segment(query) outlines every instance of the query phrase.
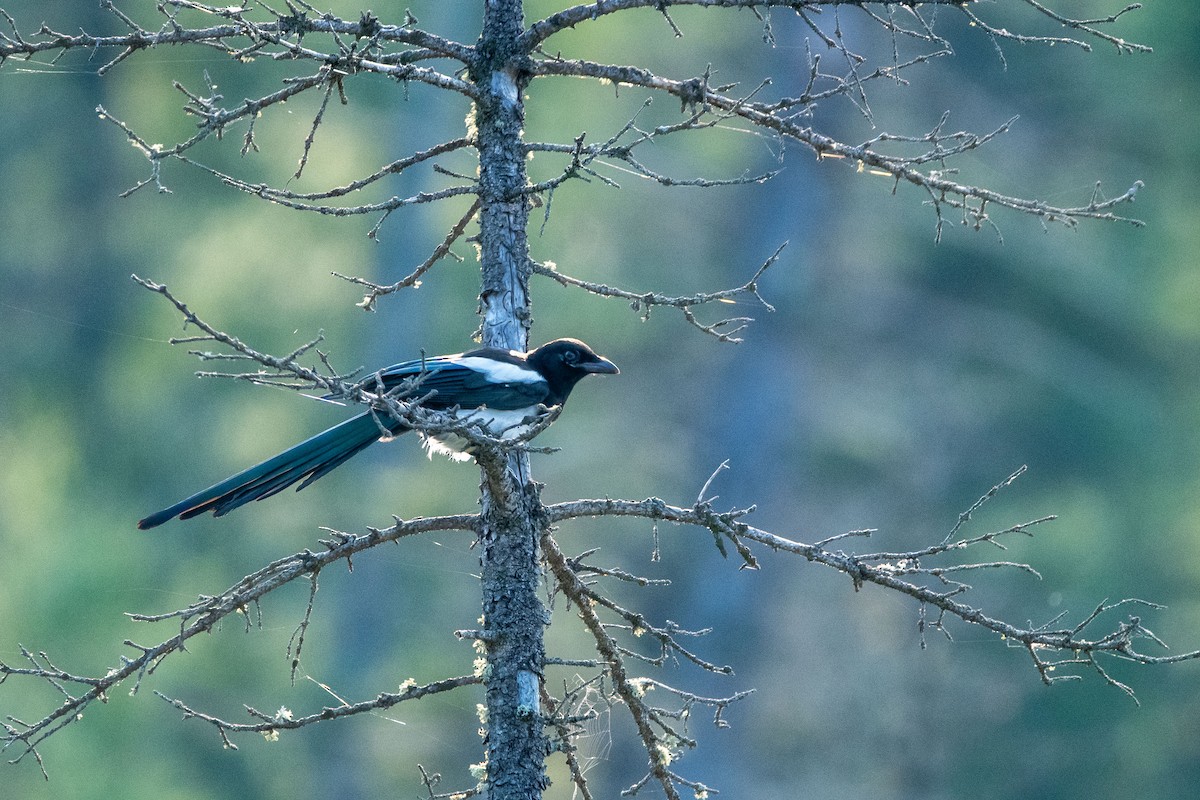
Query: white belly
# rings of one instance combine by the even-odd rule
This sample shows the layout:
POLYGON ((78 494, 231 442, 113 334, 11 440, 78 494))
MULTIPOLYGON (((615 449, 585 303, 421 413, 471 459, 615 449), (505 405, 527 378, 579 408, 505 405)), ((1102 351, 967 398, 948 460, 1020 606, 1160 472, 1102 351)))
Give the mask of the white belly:
MULTIPOLYGON (((503 439, 511 439, 519 437, 529 430, 530 425, 521 423, 530 415, 525 410, 507 411, 481 408, 467 411, 459 411, 454 414, 458 419, 482 424, 490 435, 503 439)), ((443 454, 456 461, 470 460, 471 456, 466 450, 471 445, 468 440, 455 434, 422 435, 422 439, 431 459, 434 453, 443 454)))

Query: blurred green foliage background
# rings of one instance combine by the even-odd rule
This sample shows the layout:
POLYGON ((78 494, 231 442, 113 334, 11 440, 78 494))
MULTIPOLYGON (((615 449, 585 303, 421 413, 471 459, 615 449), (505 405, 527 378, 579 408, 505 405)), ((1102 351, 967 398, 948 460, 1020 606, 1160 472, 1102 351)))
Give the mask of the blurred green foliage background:
MULTIPOLYGON (((723 507, 756 504, 755 525, 808 542, 854 528, 879 528, 868 549, 905 550, 938 541, 976 497, 1024 463, 1030 471, 977 516, 968 533, 1057 513, 1061 519, 998 556, 1033 563, 1043 579, 1015 572, 980 575, 971 602, 1016 623, 1082 619, 1100 600, 1137 596, 1169 606, 1142 619, 1178 651, 1200 647, 1200 437, 1197 433, 1200 343, 1198 18, 1161 3, 1122 18, 1118 34, 1155 47, 1152 55, 1004 44, 1002 61, 991 41, 950 12, 938 20, 957 53, 908 72, 909 86, 881 85, 870 99, 875 126, 845 101, 821 106, 815 126, 852 143, 888 131, 923 134, 950 109, 950 128, 987 131, 1020 114, 1010 133, 958 163, 961 181, 1063 205, 1084 204, 1098 179, 1109 196, 1144 180, 1133 214, 1150 224, 1085 223, 1076 231, 992 209, 1001 236, 950 224, 935 245, 935 216, 918 192, 791 147, 779 177, 762 186, 670 190, 613 170, 622 190, 576 181, 557 192, 548 222, 531 230, 532 254, 571 275, 635 290, 684 294, 738 285, 785 239, 790 245, 760 286, 776 313, 745 303, 733 310, 757 318, 741 346, 719 345, 661 309, 649 317, 540 279, 534 286, 534 341, 578 335, 621 365, 621 377, 582 386, 565 417, 540 442, 563 450, 534 462, 546 499, 659 496, 686 505, 723 459, 732 466, 713 485, 723 507)), ((323 330, 334 364, 347 369, 471 347, 478 287, 474 251, 463 244, 415 290, 385 299, 373 315, 354 307, 361 294, 330 271, 393 282, 425 258, 467 205, 420 206, 394 215, 370 242, 371 218, 332 219, 267 205, 175 163, 163 170, 172 194, 117 195, 148 174, 148 164, 95 109, 100 104, 152 142, 177 142, 193 131, 172 80, 201 92, 212 81, 230 104, 273 90, 296 66, 263 60, 239 66, 206 49, 163 48, 137 54, 101 79, 102 52, 3 64, 0 82, 0 661, 20 662, 18 642, 74 673, 101 674, 129 652, 122 639, 151 645, 171 635, 122 616, 175 609, 321 537, 320 524, 346 530, 476 507, 476 469, 424 457, 413 440, 378 447, 302 493, 140 534, 135 519, 339 420, 345 413, 283 392, 191 377, 197 362, 166 339, 184 332, 168 303, 131 283, 130 272, 165 283, 203 317, 263 351, 286 353, 323 330)), ((601 546, 601 561, 673 582, 669 589, 613 589, 623 602, 690 628, 713 627, 697 650, 738 673, 720 680, 679 664, 657 676, 706 694, 758 691, 726 714, 730 731, 693 721, 702 748, 677 767, 732 797, 1021 798, 1193 797, 1200 777, 1199 665, 1110 669, 1137 690, 1140 706, 1094 675, 1046 688, 1022 651, 960 624, 922 649, 912 602, 767 552, 757 573, 718 557, 706 532, 662 527, 658 563, 650 524, 606 520, 567 526, 559 533, 568 552, 601 546)), ((0 770, 0 796, 26 798, 341 798, 417 796, 420 764, 444 775, 443 788, 467 787, 480 752, 474 696, 467 691, 228 750, 202 722, 182 720, 152 689, 235 720, 246 706, 300 712, 469 671, 474 652, 450 633, 476 624, 478 559, 465 536, 411 539, 356 560, 352 574, 323 574, 299 683, 290 685, 286 644, 305 607, 305 586, 293 586, 168 662, 132 696, 120 693, 41 747, 51 782, 30 761, 0 770)), ((777 12, 773 48, 750 12, 678 10, 682 39, 649 10, 580 25, 549 48, 687 79, 713 64, 716 82, 774 80, 778 95, 795 94, 808 76, 803 28, 777 12)), ((468 107, 461 98, 363 76, 346 81, 349 106, 331 105, 298 190, 316 190, 360 176, 403 154, 461 134, 468 107)), ((528 139, 607 138, 641 107, 645 92, 550 78, 529 88, 528 139)), ((240 157, 241 128, 193 157, 253 181, 288 182, 320 98, 312 95, 258 120, 260 152, 240 157)), ((778 141, 721 128, 647 150, 655 169, 681 177, 730 177, 778 167, 778 141)), ((584 750, 597 797, 611 797, 641 775, 644 758, 621 711, 603 711, 584 750)), ((119 33, 119 22, 90 3, 6 1, 20 28, 119 33)), ((422 27, 467 43, 478 37, 479 3, 414 3, 422 27)), ((0 713, 33 721, 58 704, 54 688, 14 679, 0 686, 0 713)), ((1061 34, 1020 3, 997 3, 979 12, 1014 30, 1061 34)), ((860 14, 841 13, 848 38, 887 63, 890 41, 860 14)), ((570 615, 559 607, 549 646, 560 657, 589 655, 570 615)), ((426 172, 382 187, 380 198, 446 184, 426 172)), ((638 119, 646 127, 681 118, 662 96, 638 119)), ((129 1, 121 8, 153 29, 154 3, 129 1)), ((533 160, 534 179, 555 175, 564 159, 533 160)), ((552 797, 570 796, 561 762, 554 761, 552 797)), ((528 3, 530 21, 559 7, 542 0, 528 3)), ((361 8, 338 1, 332 10, 355 19, 361 8)))

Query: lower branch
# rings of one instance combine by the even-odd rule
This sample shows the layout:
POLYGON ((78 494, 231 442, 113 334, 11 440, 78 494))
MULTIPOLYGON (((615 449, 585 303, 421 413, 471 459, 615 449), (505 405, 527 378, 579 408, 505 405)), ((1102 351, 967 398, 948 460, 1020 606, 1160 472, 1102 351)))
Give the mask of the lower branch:
POLYGON ((371 700, 328 707, 316 713, 299 717, 294 716, 290 710, 283 708, 273 714, 264 713, 249 706, 245 707, 248 714, 260 720, 256 723, 234 723, 192 708, 179 700, 168 697, 160 692, 154 693, 184 713, 184 718, 196 718, 208 723, 217 729, 226 747, 233 750, 238 748, 227 736, 231 733, 259 733, 273 740, 278 738, 279 731, 297 729, 328 720, 350 717, 360 714, 385 710, 403 702, 482 683, 482 678, 473 674, 419 685, 412 678, 402 683, 397 693, 381 693, 371 700))
POLYGON ((12 677, 31 677, 45 681, 60 691, 64 697, 60 705, 40 720, 30 724, 10 717, 3 723, 2 749, 20 745, 12 764, 32 755, 46 773, 37 747, 48 738, 82 717, 84 710, 97 699, 104 703, 111 692, 128 679, 136 679, 130 694, 138 692, 143 677, 154 672, 168 656, 184 650, 188 641, 199 634, 209 632, 228 616, 244 611, 271 592, 299 578, 311 575, 330 565, 381 544, 412 535, 434 531, 476 530, 478 515, 457 515, 401 521, 386 529, 370 529, 365 536, 331 532, 324 552, 303 551, 278 560, 249 575, 216 597, 204 597, 184 609, 157 615, 128 614, 133 621, 151 622, 179 619, 179 634, 153 646, 143 646, 127 639, 124 644, 140 653, 134 658, 122 656, 119 664, 101 677, 75 675, 55 667, 45 654, 34 654, 22 648, 22 653, 29 666, 20 668, 0 661, 0 685, 12 677), (72 694, 69 687, 84 687, 81 694, 72 694))
MULTIPOLYGON (((856 554, 825 548, 825 544, 845 537, 836 537, 817 544, 806 544, 752 526, 740 521, 747 511, 716 513, 703 502, 691 508, 673 506, 655 497, 640 501, 605 499, 571 501, 546 507, 546 517, 550 524, 578 517, 625 516, 697 526, 737 541, 756 542, 773 550, 790 553, 849 575, 856 590, 869 583, 910 596, 924 606, 938 609, 937 628, 946 616, 992 631, 1007 641, 1019 643, 1030 652, 1045 682, 1051 682, 1048 667, 1067 662, 1048 663, 1043 654, 1054 652, 1071 654, 1071 663, 1085 664, 1099 670, 1109 683, 1124 689, 1099 668, 1095 657, 1105 654, 1142 664, 1164 664, 1200 659, 1200 649, 1168 656, 1154 656, 1137 650, 1136 641, 1145 639, 1162 646, 1162 641, 1133 615, 1106 634, 1092 639, 1087 634, 1102 615, 1133 604, 1156 609, 1162 606, 1133 598, 1101 605, 1081 622, 1071 628, 1052 628, 1048 625, 1021 627, 989 615, 956 599, 972 587, 951 578, 959 572, 990 567, 1011 567, 1036 574, 1028 565, 997 561, 951 567, 926 567, 920 560, 988 543, 998 546, 1001 536, 1018 533, 1030 534, 1031 527, 1050 520, 1051 516, 972 538, 946 542, 939 546, 906 553, 856 554)), ((852 535, 867 536, 870 531, 855 531, 852 535)))
MULTIPOLYGON (((872 531, 854 531, 808 544, 754 527, 743 520, 752 509, 717 512, 707 498, 708 482, 691 507, 671 505, 661 500, 586 499, 542 506, 532 485, 500 487, 483 515, 467 514, 403 521, 359 536, 330 530, 321 552, 307 550, 276 560, 214 597, 204 597, 183 609, 155 615, 129 614, 134 622, 178 621, 178 634, 151 647, 124 641, 136 653, 99 677, 74 674, 55 665, 46 654, 22 648, 23 666, 0 663, 0 682, 31 677, 52 686, 64 697, 57 707, 35 723, 8 716, 3 723, 2 750, 15 746, 13 764, 31 755, 46 773, 38 748, 46 739, 79 719, 93 700, 104 702, 114 689, 132 678, 131 694, 170 655, 182 651, 195 635, 209 631, 230 615, 246 612, 266 595, 298 579, 314 580, 320 570, 385 542, 432 531, 463 530, 482 535, 489 519, 495 533, 515 534, 506 525, 514 519, 535 521, 533 554, 539 546, 555 586, 576 609, 595 644, 596 661, 547 660, 539 647, 509 668, 417 686, 406 682, 399 692, 356 704, 345 703, 299 719, 284 711, 272 715, 247 709, 258 721, 239 725, 204 714, 176 700, 165 698, 186 714, 214 724, 227 744, 230 732, 258 732, 267 735, 480 682, 507 694, 490 722, 530 727, 538 753, 550 744, 540 733, 542 722, 564 730, 577 720, 538 710, 543 664, 572 664, 602 668, 611 681, 613 692, 629 710, 649 758, 649 779, 661 785, 668 798, 678 798, 680 786, 708 792, 669 769, 680 748, 695 746, 685 728, 692 705, 715 707, 718 727, 723 709, 744 695, 719 698, 697 696, 626 672, 627 657, 655 666, 677 656, 709 672, 729 674, 729 668, 709 663, 682 645, 679 638, 703 632, 685 631, 669 621, 661 627, 612 601, 587 580, 609 578, 647 586, 653 583, 620 570, 599 567, 566 557, 549 532, 555 523, 578 517, 623 516, 694 526, 711 532, 719 546, 731 541, 747 567, 757 563, 749 548, 754 543, 838 570, 850 577, 856 590, 869 583, 907 595, 918 602, 920 626, 946 632, 945 621, 952 618, 989 630, 1026 651, 1044 683, 1081 679, 1081 674, 1061 674, 1064 667, 1095 672, 1110 685, 1132 695, 1133 691, 1110 674, 1100 659, 1104 655, 1141 664, 1163 664, 1200 659, 1200 649, 1167 656, 1150 655, 1137 648, 1144 639, 1165 648, 1165 643, 1132 614, 1101 635, 1093 634, 1101 617, 1135 606, 1158 609, 1162 607, 1135 598, 1102 603, 1076 624, 1064 627, 1059 616, 1041 625, 1014 625, 961 601, 970 588, 961 578, 988 568, 1014 568, 1037 576, 1031 566, 1002 560, 934 565, 929 562, 989 545, 1005 549, 1004 541, 1017 534, 1030 535, 1051 516, 971 537, 959 536, 974 511, 1012 482, 1018 472, 978 500, 937 544, 909 552, 848 553, 831 547, 852 538, 868 538, 872 531), (616 642, 621 630, 634 638, 645 635, 660 646, 660 656, 650 658, 616 642), (655 688, 682 702, 675 711, 651 706, 643 696, 655 688), (616 625, 600 615, 615 615, 616 625)), ((521 621, 505 626, 491 613, 479 635, 491 657, 545 623, 541 604, 533 603, 521 621)), ((485 483, 506 482, 508 456, 499 447, 480 450, 485 483)), ((494 569, 511 570, 536 592, 538 570, 523 562, 503 561, 494 569)))

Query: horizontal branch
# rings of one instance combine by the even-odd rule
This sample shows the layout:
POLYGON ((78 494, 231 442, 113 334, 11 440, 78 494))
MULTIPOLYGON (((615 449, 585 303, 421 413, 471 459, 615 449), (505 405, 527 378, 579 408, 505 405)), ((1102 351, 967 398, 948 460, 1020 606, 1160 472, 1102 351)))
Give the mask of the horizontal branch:
MULTIPOLYGON (((958 540, 948 538, 938 545, 905 553, 874 553, 858 555, 828 548, 829 543, 871 533, 861 530, 808 545, 747 524, 742 520, 752 509, 717 512, 705 498, 707 483, 692 507, 674 506, 661 500, 583 499, 545 506, 536 514, 545 527, 542 547, 558 586, 578 608, 597 643, 599 663, 605 664, 621 697, 641 718, 635 721, 651 756, 651 772, 671 795, 676 784, 690 785, 669 769, 669 752, 655 749, 655 744, 688 744, 689 739, 670 725, 666 711, 646 705, 640 698, 639 680, 614 670, 631 651, 618 645, 597 615, 604 608, 622 618, 630 635, 648 632, 663 646, 709 671, 727 673, 729 669, 709 663, 681 646, 676 637, 694 634, 669 623, 655 628, 641 615, 618 606, 584 583, 579 574, 605 574, 563 556, 550 533, 553 524, 580 517, 631 517, 689 525, 708 530, 718 540, 731 540, 749 567, 757 563, 746 547, 750 542, 846 573, 856 588, 869 583, 913 598, 920 603, 922 623, 944 631, 943 618, 952 616, 1025 647, 1045 683, 1080 677, 1053 673, 1058 667, 1077 666, 1095 670, 1108 684, 1133 692, 1107 673, 1097 657, 1106 654, 1142 664, 1164 664, 1200 659, 1200 650, 1155 657, 1136 649, 1138 639, 1166 645, 1133 614, 1098 638, 1088 633, 1104 615, 1133 606, 1159 609, 1155 604, 1133 599, 1101 603, 1085 618, 1071 627, 1055 626, 1061 617, 1039 626, 1020 627, 989 615, 957 599, 970 587, 949 577, 964 571, 991 568, 1031 569, 1025 565, 1002 561, 931 567, 926 560, 984 544, 995 544, 1006 535, 1023 534, 1051 518, 1042 518, 988 534, 958 540), (938 609, 936 619, 926 622, 925 608, 938 609)), ((359 535, 327 530, 323 551, 304 550, 274 561, 215 596, 206 596, 183 608, 159 614, 128 614, 136 622, 177 621, 179 632, 154 646, 144 646, 127 639, 124 644, 138 652, 99 677, 75 674, 52 663, 47 655, 21 648, 26 667, 0 662, 0 684, 12 679, 35 678, 56 687, 65 699, 42 719, 31 723, 9 717, 3 725, 3 748, 19 745, 13 763, 31 755, 42 764, 38 747, 49 737, 77 720, 93 701, 105 699, 119 685, 133 678, 135 693, 144 678, 197 635, 210 631, 223 620, 254 605, 271 592, 301 578, 314 578, 322 569, 386 542, 433 531, 479 531, 481 519, 477 513, 406 520, 359 535)), ((258 714, 259 723, 227 723, 170 700, 189 716, 201 717, 223 732, 272 731, 299 727, 313 720, 358 714, 368 705, 350 704, 293 720, 258 714)), ((460 678, 381 696, 364 703, 389 704, 470 683, 474 679, 460 678)), ((960 518, 954 532, 1011 478, 987 493, 960 518)), ((479 460, 486 471, 503 470, 504 459, 494 452, 479 460)), ((720 708, 740 695, 715 703, 720 708)))
MULTIPOLYGON (((800 10, 808 9, 817 10, 823 6, 873 5, 888 6, 910 5, 912 0, 795 0, 598 0, 598 2, 578 5, 564 10, 536 22, 531 25, 520 41, 525 51, 531 51, 553 35, 583 23, 599 19, 609 15, 634 9, 648 8, 656 10, 665 15, 670 8, 687 6, 728 9, 751 9, 757 14, 760 9, 768 11, 773 8, 800 10)), ((977 0, 927 0, 924 4, 935 6, 956 6, 977 0)))
MULTIPOLYGON (((381 213, 385 216, 401 208, 463 196, 478 194, 478 188, 473 184, 455 186, 431 192, 425 191, 406 197, 394 196, 386 200, 350 206, 327 205, 302 199, 302 196, 288 190, 278 189, 263 183, 250 183, 177 154, 177 161, 197 167, 217 178, 230 187, 279 205, 293 209, 311 211, 330 216, 352 216, 381 213)), ((316 196, 333 196, 327 192, 316 196)))
MULTIPOLYGON (((400 26, 384 24, 368 13, 356 21, 343 20, 329 14, 311 17, 306 14, 276 15, 273 21, 254 21, 248 16, 249 6, 216 7, 184 0, 168 0, 158 5, 169 21, 153 30, 135 22, 117 9, 111 0, 102 0, 101 7, 117 16, 131 31, 125 34, 105 36, 92 35, 84 31, 73 35, 56 31, 44 23, 32 34, 21 36, 14 18, 0 10, 9 23, 13 35, 0 33, 0 65, 8 58, 33 56, 54 51, 89 51, 118 50, 122 54, 98 70, 102 75, 131 53, 167 45, 210 44, 240 39, 286 47, 290 55, 334 64, 343 63, 343 53, 322 53, 298 45, 305 35, 326 34, 371 42, 375 48, 384 43, 410 45, 421 50, 408 58, 391 56, 388 64, 354 55, 345 64, 399 79, 424 81, 439 87, 470 93, 472 89, 469 83, 427 70, 410 71, 404 62, 434 55, 467 64, 474 58, 474 48, 407 25, 400 26), (178 11, 194 11, 228 20, 220 24, 202 27, 186 27, 177 21, 178 11)), ((225 48, 231 55, 240 51, 226 44, 225 48)))
POLYGON ((480 685, 483 677, 475 675, 467 675, 420 685, 411 680, 402 682, 399 693, 382 692, 370 700, 327 707, 315 713, 303 716, 295 716, 287 708, 269 715, 246 705, 247 713, 261 721, 254 723, 236 723, 199 711, 178 700, 156 691, 156 695, 184 713, 184 719, 195 718, 210 724, 218 731, 225 746, 231 749, 237 749, 236 744, 229 738, 229 734, 256 733, 273 738, 281 731, 298 729, 322 722, 386 710, 404 702, 446 692, 469 685, 480 685))
MULTIPOLYGON (((734 178, 681 178, 653 170, 634 156, 634 151, 651 142, 658 141, 675 134, 708 130, 720 125, 731 115, 694 112, 685 121, 644 130, 637 125, 638 116, 651 105, 652 97, 647 99, 629 121, 603 143, 585 144, 586 133, 581 133, 572 144, 537 142, 525 144, 527 153, 544 152, 572 155, 570 163, 556 177, 526 186, 526 194, 548 194, 545 217, 549 217, 550 201, 556 188, 569 180, 594 178, 614 188, 620 188, 616 182, 600 174, 592 165, 596 162, 669 187, 712 188, 765 183, 776 176, 780 170, 774 170, 759 174, 744 174, 734 178)), ((765 82, 744 99, 749 99, 770 82, 765 82)))
MULTIPOLYGON (((362 190, 385 177, 398 175, 412 167, 441 156, 474 146, 474 140, 466 137, 461 137, 440 143, 424 150, 414 152, 409 155, 391 162, 370 175, 321 192, 294 192, 274 189, 268 190, 288 199, 299 201, 313 201, 340 198, 362 190)), ((222 174, 214 170, 208 170, 213 174, 225 178, 222 174)), ((256 194, 258 185, 254 185, 256 194)))
MULTIPOLYGON (((635 9, 653 9, 663 14, 677 37, 683 33, 669 16, 670 9, 686 6, 719 9, 749 9, 760 17, 774 9, 789 9, 799 12, 818 12, 823 8, 861 7, 864 11, 873 6, 886 7, 906 7, 915 15, 921 6, 948 7, 965 13, 972 24, 994 39, 1004 39, 1023 44, 1068 44, 1091 50, 1090 45, 1084 39, 1024 35, 1009 29, 989 25, 973 11, 981 4, 976 0, 922 0, 920 4, 907 0, 600 0, 568 8, 533 23, 519 41, 525 52, 532 52, 555 34, 610 15, 635 9)), ((1115 14, 1096 19, 1074 18, 1059 13, 1037 0, 1022 0, 1034 11, 1059 25, 1112 45, 1121 53, 1150 52, 1151 48, 1109 34, 1100 27, 1112 24, 1125 14, 1142 6, 1138 3, 1131 3, 1115 14)))
MULTIPOLYGON (((115 124, 151 163, 151 175, 123 193, 123 197, 151 184, 161 192, 169 192, 161 177, 161 162, 172 158, 194 164, 183 155, 210 137, 221 138, 233 124, 245 123, 242 154, 257 149, 254 134, 256 121, 267 111, 312 90, 323 91, 323 98, 303 147, 297 178, 305 165, 334 87, 345 104, 344 84, 349 76, 373 73, 405 84, 416 82, 478 98, 473 82, 414 63, 432 58, 453 59, 456 72, 474 60, 474 48, 417 29, 410 14, 405 25, 385 25, 367 11, 356 21, 342 20, 330 14, 310 14, 311 6, 288 4, 290 14, 234 6, 216 7, 186 0, 167 0, 157 6, 167 22, 144 27, 106 0, 100 5, 120 20, 130 31, 116 36, 97 36, 84 32, 70 36, 43 25, 34 35, 22 36, 14 19, 0 8, 11 29, 11 35, 0 32, 0 67, 8 58, 29 58, 50 51, 59 51, 55 59, 72 50, 118 53, 97 71, 102 75, 137 52, 167 45, 198 45, 216 48, 234 61, 245 62, 260 57, 316 64, 312 74, 285 78, 283 88, 226 107, 212 85, 207 96, 175 83, 175 88, 188 98, 183 111, 197 120, 195 133, 174 145, 150 144, 104 107, 96 108, 101 119, 115 124), (189 27, 179 20, 183 11, 221 18, 220 25, 189 27), (328 49, 311 47, 316 36, 324 36, 328 49), (272 18, 263 21, 251 19, 252 13, 269 13, 272 18), (411 48, 396 53, 389 49, 398 45, 411 48)), ((465 145, 450 142, 435 150, 398 160, 367 177, 322 193, 302 194, 244 182, 203 167, 232 186, 280 204, 335 215, 381 213, 384 218, 398 208, 440 197, 418 196, 344 208, 318 204, 315 200, 337 198, 428 158, 465 145)), ((447 190, 446 197, 475 190, 447 190)))
POLYGON ((632 309, 647 318, 654 306, 672 307, 680 310, 688 323, 723 342, 742 343, 742 339, 735 336, 754 320, 747 317, 726 318, 711 324, 703 324, 695 316, 692 308, 713 303, 735 303, 738 296, 749 295, 755 298, 769 311, 774 311, 774 307, 763 298, 758 290, 758 280, 778 259, 787 243, 785 242, 766 260, 744 284, 730 289, 684 296, 670 296, 655 292, 640 293, 582 280, 560 273, 552 262, 532 264, 534 273, 548 277, 564 286, 579 288, 597 296, 623 299, 629 301, 632 309))
MULTIPOLYGON (((1101 29, 1100 25, 1110 25, 1126 14, 1142 7, 1140 3, 1130 3, 1114 14, 1101 18, 1072 18, 1057 12, 1037 0, 1022 0, 1025 4, 1063 27, 1077 31, 1112 45, 1121 53, 1152 53, 1151 47, 1112 35, 1101 29)), ((1086 50, 1091 50, 1087 44, 1079 40, 1066 37, 1037 36, 1023 35, 1004 28, 997 28, 990 25, 976 14, 971 6, 963 3, 961 9, 973 25, 978 27, 994 39, 1006 39, 1022 44, 1048 44, 1052 46, 1061 43, 1077 45, 1086 50)))
MULTIPOLYGON (((771 105, 748 102, 713 90, 704 79, 677 80, 665 78, 641 67, 609 65, 579 60, 546 59, 535 62, 535 74, 587 77, 664 92, 679 98, 685 105, 708 106, 739 117, 756 128, 772 131, 786 138, 806 145, 821 159, 834 158, 846 160, 862 172, 891 177, 897 182, 907 182, 924 190, 937 213, 939 236, 942 229, 942 206, 962 210, 964 224, 978 225, 988 222, 987 205, 998 206, 1033 215, 1045 220, 1073 226, 1081 219, 1120 221, 1138 226, 1145 225, 1141 220, 1116 215, 1112 209, 1132 202, 1143 183, 1139 181, 1117 197, 1102 200, 1097 188, 1088 203, 1078 206, 1055 206, 1040 200, 1010 196, 983 187, 959 183, 948 178, 950 171, 941 169, 922 170, 918 168, 928 160, 927 156, 907 157, 884 154, 869 146, 847 144, 796 121, 795 114, 781 115, 771 105)), ((984 144, 993 134, 966 139, 959 146, 959 152, 984 144)))
MULTIPOLYGON (((251 122, 262 106, 282 102, 292 95, 334 79, 323 73, 306 78, 292 80, 287 88, 257 101, 248 101, 234 113, 209 109, 210 103, 190 93, 191 102, 188 109, 206 119, 197 135, 170 148, 148 143, 125 123, 111 115, 103 106, 96 108, 99 117, 117 126, 152 165, 151 178, 142 181, 123 193, 123 198, 153 182, 162 191, 166 191, 160 180, 160 163, 166 159, 173 159, 206 172, 232 188, 286 207, 335 216, 348 216, 382 213, 384 217, 403 207, 477 193, 474 183, 433 192, 422 192, 409 197, 394 197, 378 202, 347 206, 340 206, 318 202, 324 200, 334 200, 364 189, 385 177, 397 175, 414 166, 472 145, 472 140, 462 137, 444 142, 389 163, 372 174, 343 185, 319 192, 301 192, 276 188, 264 183, 251 183, 195 161, 183 154, 209 135, 220 132, 231 121, 250 114, 251 122)), ((246 135, 247 147, 253 146, 252 128, 246 135)), ((377 224, 371 235, 379 229, 377 224)))
MULTIPOLYGON (((1019 642, 1032 651, 1050 649, 1085 657, 1092 664, 1094 655, 1109 654, 1144 664, 1163 664, 1200 659, 1200 650, 1168 656, 1153 656, 1138 651, 1133 644, 1136 638, 1157 639, 1134 617, 1118 625, 1114 631, 1098 638, 1087 638, 1081 634, 1101 615, 1096 612, 1082 624, 1072 628, 1020 627, 990 616, 954 598, 968 587, 959 583, 948 589, 933 588, 904 578, 919 575, 938 578, 945 569, 920 566, 918 562, 926 550, 896 555, 895 561, 877 562, 882 554, 861 556, 789 539, 741 522, 744 511, 720 514, 701 502, 691 508, 671 505, 655 497, 640 501, 607 499, 581 500, 550 505, 546 509, 547 520, 552 523, 580 517, 625 516, 697 526, 734 539, 756 542, 778 552, 787 552, 834 569, 850 577, 856 588, 869 583, 907 595, 946 614, 991 631, 1011 642, 1019 642)), ((961 544, 953 543, 944 548, 945 552, 959 550, 969 545, 995 541, 997 533, 961 544)), ((1027 533, 1029 528, 1050 518, 1011 527, 1008 532, 1027 533)), ((1131 603, 1157 607, 1144 601, 1128 600, 1102 608, 1109 611, 1131 603)), ((974 565, 980 569, 993 563, 974 565)))

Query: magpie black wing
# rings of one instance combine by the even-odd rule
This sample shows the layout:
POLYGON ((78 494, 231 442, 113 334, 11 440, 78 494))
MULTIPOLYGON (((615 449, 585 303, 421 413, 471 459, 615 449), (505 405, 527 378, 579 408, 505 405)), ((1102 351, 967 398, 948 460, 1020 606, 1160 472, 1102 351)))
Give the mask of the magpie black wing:
MULTIPOLYGON (((421 403, 432 409, 462 408, 471 409, 484 406, 497 410, 515 410, 534 406, 547 400, 549 388, 544 378, 518 355, 508 351, 485 348, 458 355, 421 359, 396 364, 379 372, 379 378, 388 390, 401 386, 404 381, 413 381, 412 399, 430 396, 421 403)), ((363 384, 370 389, 372 378, 363 384)))

